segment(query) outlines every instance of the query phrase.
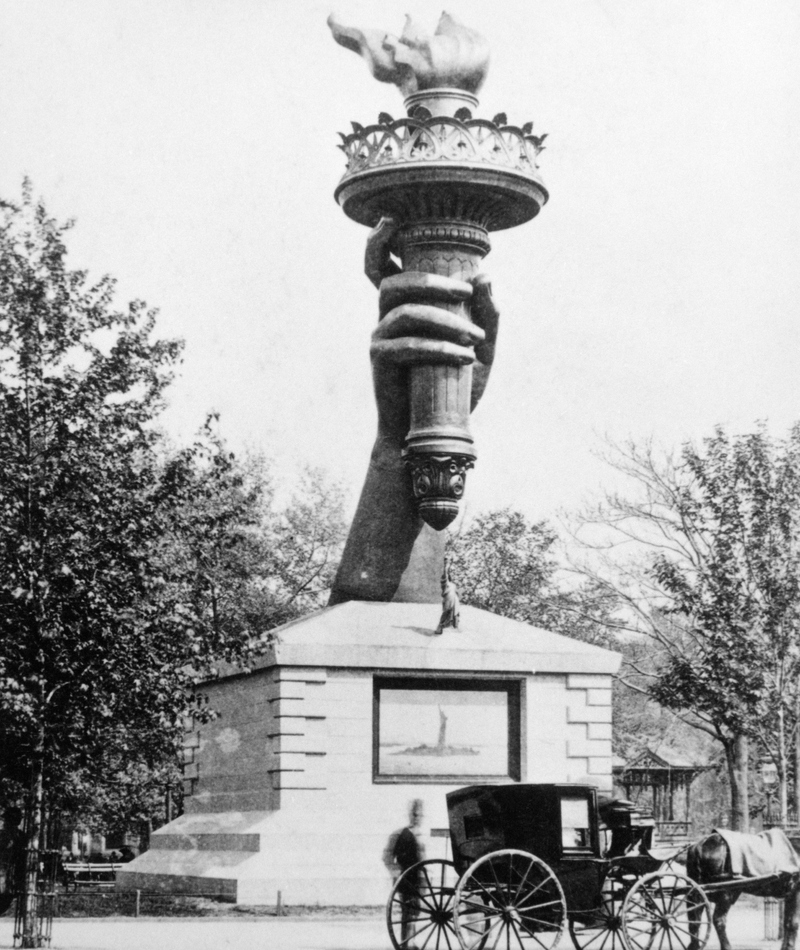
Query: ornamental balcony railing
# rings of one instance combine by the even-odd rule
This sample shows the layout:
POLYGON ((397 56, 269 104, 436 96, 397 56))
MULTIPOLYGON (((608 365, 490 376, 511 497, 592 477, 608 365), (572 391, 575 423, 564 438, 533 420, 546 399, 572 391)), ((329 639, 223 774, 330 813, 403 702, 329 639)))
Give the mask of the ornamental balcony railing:
POLYGON ((536 178, 537 157, 543 149, 546 135, 534 136, 532 122, 519 127, 506 124, 506 115, 500 114, 492 120, 469 118, 469 109, 461 109, 456 117, 423 115, 428 111, 419 107, 413 117, 394 120, 388 113, 380 113, 378 124, 365 127, 353 122, 353 132, 347 135, 340 133, 342 140, 340 147, 348 158, 345 177, 388 165, 451 163, 495 166, 536 178))

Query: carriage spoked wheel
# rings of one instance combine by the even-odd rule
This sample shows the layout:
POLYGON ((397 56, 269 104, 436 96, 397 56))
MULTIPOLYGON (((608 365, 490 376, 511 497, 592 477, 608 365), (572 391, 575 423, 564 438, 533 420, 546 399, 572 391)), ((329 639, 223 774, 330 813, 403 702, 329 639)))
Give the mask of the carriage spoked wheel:
POLYGON ((629 891, 622 908, 622 931, 630 950, 703 950, 710 938, 712 913, 710 904, 701 887, 684 874, 673 872, 655 872, 642 877, 629 891))
POLYGON ((599 906, 595 909, 569 914, 569 930, 572 941, 577 950, 629 950, 622 936, 622 908, 625 897, 636 879, 633 875, 625 874, 618 868, 612 868, 607 875, 601 889, 599 906))
POLYGON ((391 941, 395 950, 457 950, 458 942, 453 921, 454 894, 457 877, 454 865, 449 861, 432 859, 420 862, 407 869, 397 880, 392 890, 387 906, 387 924, 391 941))
POLYGON ((475 861, 459 880, 455 893, 454 920, 456 933, 462 950, 549 950, 556 946, 566 924, 566 902, 561 886, 552 870, 540 859, 524 851, 508 849, 491 853, 475 861))

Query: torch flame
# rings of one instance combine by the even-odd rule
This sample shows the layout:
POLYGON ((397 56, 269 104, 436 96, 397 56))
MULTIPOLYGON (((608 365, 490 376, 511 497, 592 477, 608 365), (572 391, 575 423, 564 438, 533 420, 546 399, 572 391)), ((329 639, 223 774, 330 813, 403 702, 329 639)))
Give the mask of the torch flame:
POLYGON ((418 26, 411 17, 407 15, 403 33, 399 38, 378 30, 361 30, 343 25, 332 13, 327 21, 336 41, 345 48, 355 51, 365 59, 373 76, 380 81, 396 84, 405 97, 420 91, 442 87, 459 89, 473 94, 477 93, 484 81, 488 69, 489 53, 488 43, 481 35, 457 22, 444 11, 433 35, 418 26))

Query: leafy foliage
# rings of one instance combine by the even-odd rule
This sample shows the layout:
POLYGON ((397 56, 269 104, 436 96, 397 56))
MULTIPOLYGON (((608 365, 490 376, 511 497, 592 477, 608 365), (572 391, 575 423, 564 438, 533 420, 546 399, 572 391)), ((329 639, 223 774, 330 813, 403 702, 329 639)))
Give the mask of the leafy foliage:
POLYGON ((697 552, 693 562, 680 562, 662 553, 653 559, 651 573, 672 599, 670 613, 680 617, 691 641, 681 655, 672 655, 659 684, 657 698, 673 707, 693 706, 731 730, 756 731, 764 716, 784 701, 786 688, 798 678, 798 609, 800 605, 800 551, 798 531, 800 511, 800 430, 794 430, 787 441, 778 445, 763 431, 731 440, 720 429, 705 444, 703 454, 687 445, 683 460, 693 482, 678 495, 678 510, 685 523, 699 526, 695 531, 697 552))
POLYGON ((345 533, 342 489, 329 483, 321 471, 307 468, 288 502, 280 505, 267 461, 261 456, 246 456, 242 462, 229 453, 208 425, 201 440, 167 461, 165 476, 179 502, 174 506, 169 535, 161 556, 165 570, 171 571, 171 588, 192 610, 211 638, 207 646, 214 659, 235 662, 251 655, 268 630, 323 605, 329 590, 345 533))
POLYGON ((610 611, 614 605, 613 600, 602 587, 592 582, 576 585, 560 570, 555 551, 558 536, 546 522, 531 523, 519 512, 507 508, 478 515, 468 529, 452 540, 448 553, 451 577, 456 581, 461 602, 598 645, 611 645, 613 635, 609 631, 613 625, 610 611))
POLYGON ((154 339, 155 313, 136 301, 123 312, 113 309, 113 280, 90 283, 85 273, 67 268, 64 226, 50 218, 25 185, 21 204, 0 206, 0 509, 0 792, 7 800, 24 796, 36 820, 44 807, 119 821, 143 813, 158 781, 172 781, 185 715, 211 716, 199 686, 221 660, 245 665, 263 645, 268 629, 321 602, 343 534, 340 491, 328 487, 319 473, 307 473, 296 498, 280 508, 263 460, 238 461, 224 448, 211 419, 192 447, 170 453, 155 424, 181 353, 180 342, 154 339))
POLYGON ((138 302, 122 313, 110 309, 113 284, 107 277, 90 287, 84 273, 65 268, 64 228, 52 221, 26 188, 20 209, 6 204, 0 232, 0 463, 5 474, 0 486, 0 715, 4 752, 13 754, 17 781, 38 762, 48 761, 48 786, 64 785, 70 771, 89 762, 115 719, 160 726, 173 725, 179 715, 175 699, 191 681, 191 674, 171 670, 177 655, 183 660, 193 632, 188 617, 158 595, 166 580, 149 555, 160 543, 169 504, 155 459, 157 432, 148 424, 159 409, 181 349, 175 341, 150 341, 155 315, 138 302))
POLYGON ((687 443, 677 457, 657 456, 649 445, 616 447, 609 461, 630 480, 631 495, 613 494, 583 519, 583 540, 589 536, 595 555, 585 573, 616 596, 625 612, 627 629, 646 636, 655 646, 640 659, 628 660, 626 681, 721 742, 727 755, 736 816, 744 827, 747 817, 746 737, 759 738, 785 776, 789 734, 796 726, 799 666, 800 540, 800 428, 795 427, 784 440, 773 439, 762 426, 755 433, 731 437, 720 428, 698 448, 687 443))

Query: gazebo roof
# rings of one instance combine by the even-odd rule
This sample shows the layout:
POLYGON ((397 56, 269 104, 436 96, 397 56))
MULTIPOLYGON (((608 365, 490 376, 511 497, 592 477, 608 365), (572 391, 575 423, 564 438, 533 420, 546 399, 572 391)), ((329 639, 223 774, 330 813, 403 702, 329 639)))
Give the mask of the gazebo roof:
POLYGON ((630 762, 613 765, 613 773, 617 775, 646 772, 653 775, 666 772, 682 774, 697 773, 704 770, 710 766, 690 762, 672 749, 660 747, 658 753, 649 748, 644 749, 637 757, 630 762))

